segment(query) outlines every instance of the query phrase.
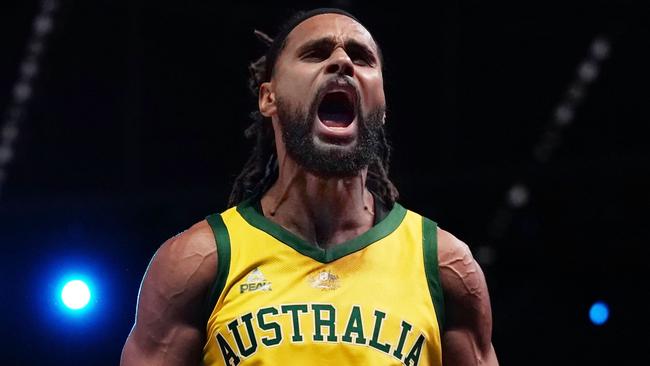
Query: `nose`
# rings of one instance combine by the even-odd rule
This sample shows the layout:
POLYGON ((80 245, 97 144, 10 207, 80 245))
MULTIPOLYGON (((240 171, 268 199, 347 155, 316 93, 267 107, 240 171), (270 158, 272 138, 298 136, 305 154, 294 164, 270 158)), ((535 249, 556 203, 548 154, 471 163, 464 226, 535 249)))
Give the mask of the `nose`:
POLYGON ((350 76, 350 77, 354 76, 354 65, 352 61, 348 55, 342 47, 337 47, 333 52, 328 61, 328 64, 326 68, 326 73, 337 73, 335 74, 350 76))

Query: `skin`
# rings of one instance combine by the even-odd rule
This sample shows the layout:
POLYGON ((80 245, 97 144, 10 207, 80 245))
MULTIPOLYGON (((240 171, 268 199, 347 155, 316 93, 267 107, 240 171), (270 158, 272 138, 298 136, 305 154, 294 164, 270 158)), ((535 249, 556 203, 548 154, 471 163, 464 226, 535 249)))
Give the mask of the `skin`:
MULTIPOLYGON (((363 112, 385 104, 382 73, 375 42, 367 30, 349 17, 333 14, 323 14, 311 18, 298 25, 287 38, 287 43, 279 58, 271 81, 262 85, 260 90, 259 107, 262 114, 271 118, 274 128, 280 170, 278 180, 262 198, 262 208, 267 217, 310 242, 321 247, 331 247, 353 238, 370 229, 374 219, 372 195, 365 189, 366 168, 353 177, 324 179, 301 168, 286 152, 281 137, 281 124, 277 116, 277 99, 291 101, 293 107, 307 109, 316 91, 328 77, 338 73, 353 79, 361 97, 360 107, 363 112), (324 37, 333 40, 333 48, 322 57, 305 57, 300 48, 312 40, 324 37), (348 40, 354 40, 374 53, 375 62, 360 61, 357 53, 345 49, 348 40)), ((135 324, 123 349, 120 365, 162 365, 199 364, 205 339, 205 325, 201 321, 205 297, 216 276, 217 256, 214 236, 206 221, 201 221, 163 244, 153 258, 146 272, 139 293, 135 324)), ((492 328, 491 309, 487 285, 480 267, 465 244, 446 231, 438 229, 439 266, 446 307, 446 326, 442 336, 443 363, 450 366, 498 365, 491 339, 492 328)), ((314 129, 314 142, 319 146, 338 149, 349 149, 355 142, 356 129, 353 125, 344 134, 346 138, 332 139, 325 131, 314 129)))
MULTIPOLYGON (((304 21, 290 33, 284 50, 278 58, 271 82, 261 84, 259 96, 259 107, 262 114, 273 120, 279 165, 279 178, 262 199, 264 214, 275 213, 272 219, 287 229, 324 248, 340 243, 357 236, 371 228, 374 215, 364 207, 373 207, 372 196, 365 188, 367 168, 354 177, 325 179, 306 171, 287 154, 281 138, 282 127, 278 119, 277 100, 297 101, 292 105, 306 111, 311 98, 328 78, 341 73, 355 80, 361 99, 359 104, 362 113, 367 113, 371 108, 385 105, 382 72, 378 60, 373 64, 357 59, 351 59, 344 48, 345 41, 353 39, 371 49, 377 59, 376 45, 370 34, 359 24, 344 16, 332 14, 323 14, 304 21), (336 41, 336 47, 330 52, 314 51, 317 56, 302 52, 302 46, 321 38, 330 38, 336 41), (306 214, 296 215, 292 212, 301 212, 306 214), (321 53, 329 57, 324 59, 321 53)), ((328 143, 316 132, 313 137, 317 145, 345 149, 349 149, 356 143, 355 139, 342 139, 337 143, 328 143)), ((319 128, 319 123, 314 121, 315 129, 319 128)))

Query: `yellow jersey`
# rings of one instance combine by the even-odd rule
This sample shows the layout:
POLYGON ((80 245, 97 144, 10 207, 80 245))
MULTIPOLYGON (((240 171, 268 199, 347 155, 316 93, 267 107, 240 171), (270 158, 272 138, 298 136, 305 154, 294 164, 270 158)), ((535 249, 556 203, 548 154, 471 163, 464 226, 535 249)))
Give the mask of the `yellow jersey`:
POLYGON ((436 223, 396 204, 383 219, 362 235, 328 249, 320 249, 266 218, 257 207, 259 200, 249 200, 220 214, 206 217, 215 235, 218 253, 218 273, 208 302, 206 340, 203 352, 203 363, 210 365, 441 365, 442 293, 438 271, 436 223))

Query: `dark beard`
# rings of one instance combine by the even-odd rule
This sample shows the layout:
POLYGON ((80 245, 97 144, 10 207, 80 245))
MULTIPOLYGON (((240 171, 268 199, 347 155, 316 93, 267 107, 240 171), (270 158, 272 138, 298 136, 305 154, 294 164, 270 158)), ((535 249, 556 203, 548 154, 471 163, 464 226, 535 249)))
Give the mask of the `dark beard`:
POLYGON ((381 130, 383 129, 384 108, 380 107, 365 115, 360 114, 357 116, 358 134, 356 142, 351 146, 341 146, 334 144, 328 144, 324 146, 317 146, 314 141, 312 132, 318 110, 318 103, 314 102, 306 114, 297 108, 292 110, 287 103, 278 98, 277 101, 278 115, 282 129, 282 136, 287 152, 298 164, 311 173, 324 178, 343 178, 355 176, 364 168, 368 166, 377 156, 380 143, 381 130))

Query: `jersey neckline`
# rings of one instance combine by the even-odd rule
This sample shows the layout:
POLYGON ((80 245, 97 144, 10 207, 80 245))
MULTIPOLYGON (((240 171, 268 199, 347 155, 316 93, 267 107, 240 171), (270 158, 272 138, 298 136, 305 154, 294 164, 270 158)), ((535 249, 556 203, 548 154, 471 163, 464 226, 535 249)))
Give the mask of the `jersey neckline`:
POLYGON ((253 197, 244 201, 237 206, 237 212, 251 225, 267 233, 302 254, 322 263, 329 263, 362 249, 377 241, 381 240, 396 230, 403 220, 406 214, 406 209, 397 203, 395 203, 389 213, 383 219, 361 235, 342 243, 327 249, 322 249, 299 237, 285 228, 269 219, 259 212, 255 207, 255 200, 260 198, 253 197))

